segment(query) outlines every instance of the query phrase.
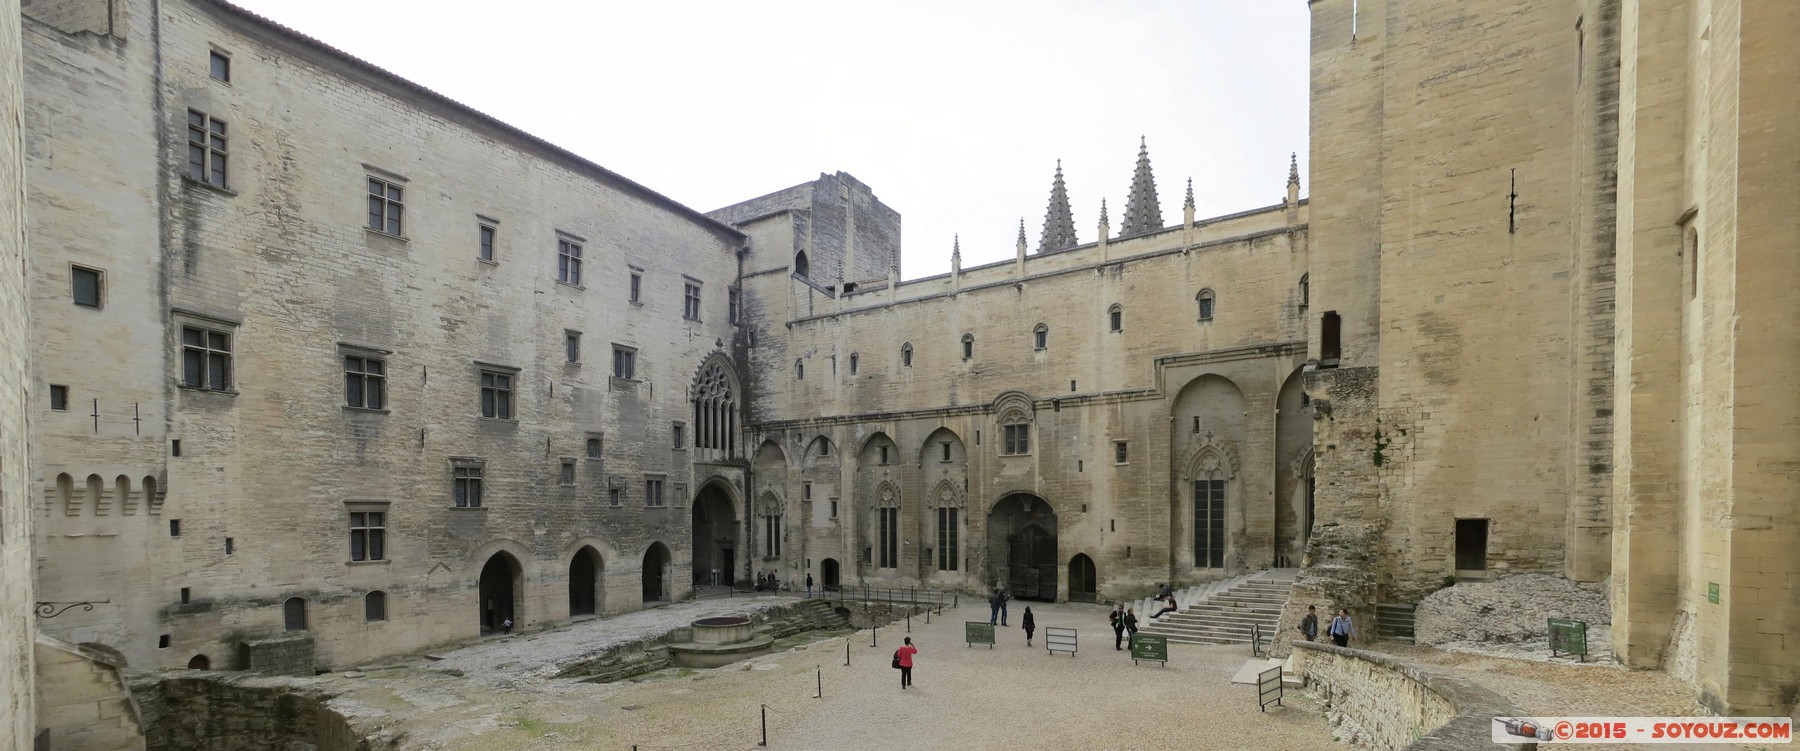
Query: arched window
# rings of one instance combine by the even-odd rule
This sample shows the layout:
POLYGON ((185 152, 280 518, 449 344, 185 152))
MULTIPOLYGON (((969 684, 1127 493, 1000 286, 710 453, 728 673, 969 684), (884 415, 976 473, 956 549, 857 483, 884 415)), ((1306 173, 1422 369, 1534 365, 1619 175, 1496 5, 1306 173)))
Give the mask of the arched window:
POLYGON ((967 360, 972 358, 974 338, 972 334, 965 334, 962 338, 962 359, 967 360))
POLYGON ((796 359, 794 368, 796 380, 804 380, 804 364, 802 359, 796 359))
POLYGON ((1115 332, 1122 331, 1122 305, 1114 304, 1109 308, 1108 315, 1109 325, 1110 331, 1115 332))
POLYGON ((901 350, 902 363, 903 367, 911 367, 913 359, 913 347, 909 342, 902 345, 901 350))
POLYGON ((1298 287, 1299 297, 1299 307, 1304 308, 1310 304, 1310 289, 1309 274, 1303 274, 1300 279, 1298 287))
POLYGON ((1203 289, 1196 296, 1199 319, 1201 321, 1209 321, 1213 319, 1215 304, 1215 297, 1212 289, 1203 289))
POLYGON ((878 492, 878 533, 879 557, 876 564, 881 568, 898 568, 900 564, 899 557, 900 550, 898 530, 899 526, 899 502, 897 490, 891 483, 883 483, 878 492))
POLYGON ((74 499, 73 478, 67 473, 60 473, 56 479, 58 499, 65 514, 72 515, 79 514, 80 508, 74 499))
POLYGON ((135 513, 136 503, 131 494, 129 477, 120 474, 114 481, 115 494, 124 513, 135 513))
POLYGON ((853 352, 850 356, 849 361, 849 366, 851 376, 857 375, 859 367, 859 355, 853 352))
POLYGON ((1024 455, 1030 453, 1030 425, 1027 416, 1021 411, 1012 411, 1002 416, 1001 423, 1003 440, 1001 454, 1006 455, 1024 455))
POLYGON ((698 448, 723 449, 734 453, 736 442, 736 422, 735 397, 730 376, 723 362, 715 361, 703 369, 693 388, 693 445, 698 448))
POLYGON ((805 277, 810 277, 810 272, 809 262, 805 251, 800 251, 795 254, 793 273, 805 277))
POLYGON ((387 620, 386 609, 386 596, 383 591, 372 591, 365 595, 365 622, 375 622, 387 620))
POLYGON ((305 598, 294 597, 286 600, 284 604, 284 612, 285 630, 290 631, 303 631, 308 629, 305 598))
POLYGON ((98 474, 90 474, 86 481, 86 501, 91 504, 93 509, 98 513, 104 512, 104 508, 100 505, 104 489, 104 482, 98 474))
POLYGON ((1047 347, 1047 340, 1048 330, 1047 325, 1040 323, 1035 326, 1033 333, 1033 345, 1035 350, 1045 350, 1047 347))

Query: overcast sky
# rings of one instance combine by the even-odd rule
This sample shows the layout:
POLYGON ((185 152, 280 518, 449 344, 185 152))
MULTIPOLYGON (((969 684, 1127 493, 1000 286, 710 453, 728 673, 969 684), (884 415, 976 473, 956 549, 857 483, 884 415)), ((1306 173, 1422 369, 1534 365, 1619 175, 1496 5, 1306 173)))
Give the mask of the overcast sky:
POLYGON ((955 0, 951 1, 649 0, 233 0, 253 10, 585 156, 696 209, 710 210, 842 170, 858 177, 903 216, 903 277, 947 272, 953 236, 960 233, 965 266, 1012 258, 1020 218, 1035 251, 1057 158, 1063 162, 1080 240, 1094 241, 1100 200, 1105 197, 1117 232, 1141 135, 1147 137, 1166 224, 1179 223, 1186 179, 1192 177, 1201 218, 1272 204, 1283 195, 1289 152, 1298 152, 1306 175, 1308 13, 1303 0, 955 0))

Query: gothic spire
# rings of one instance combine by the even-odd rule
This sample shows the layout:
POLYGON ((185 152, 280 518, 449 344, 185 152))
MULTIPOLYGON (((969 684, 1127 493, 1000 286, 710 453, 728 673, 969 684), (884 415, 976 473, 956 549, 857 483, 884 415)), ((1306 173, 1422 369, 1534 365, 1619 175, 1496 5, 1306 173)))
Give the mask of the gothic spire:
POLYGON ((1159 230, 1163 228, 1163 221, 1147 150, 1147 140, 1141 137, 1140 149, 1132 182, 1129 193, 1127 207, 1121 227, 1121 236, 1130 236, 1159 230))
POLYGON ((1291 152, 1290 161, 1290 170, 1288 180, 1289 185, 1298 185, 1300 181, 1297 163, 1297 152, 1291 152))
POLYGON ((953 236, 953 248, 951 260, 953 268, 960 268, 961 259, 960 248, 960 239, 959 234, 953 236))
POLYGON ((1043 253, 1058 251, 1074 247, 1078 242, 1072 218, 1072 213, 1059 158, 1057 165, 1038 252, 1043 253))
POLYGON ((1187 181, 1186 192, 1183 207, 1184 223, 1184 227, 1191 229, 1195 221, 1196 205, 1193 189, 1192 178, 1190 177, 1187 181))
POLYGON ((1022 216, 1019 224, 1019 228, 1017 236, 1017 244, 1021 249, 1027 246, 1027 240, 1024 220, 1022 216))

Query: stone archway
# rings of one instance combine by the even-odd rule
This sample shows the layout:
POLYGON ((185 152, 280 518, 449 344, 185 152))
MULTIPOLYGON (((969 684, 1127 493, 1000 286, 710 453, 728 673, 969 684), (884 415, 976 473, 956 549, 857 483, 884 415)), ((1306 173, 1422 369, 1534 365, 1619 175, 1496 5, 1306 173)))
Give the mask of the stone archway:
POLYGON ((1061 560, 1057 550, 1057 518, 1054 510, 1043 498, 1028 492, 1015 492, 1002 497, 989 511, 987 519, 990 582, 1005 587, 1013 598, 1054 601, 1058 598, 1058 582, 1061 560))
POLYGON ((1092 559, 1084 553, 1073 556, 1068 565, 1068 601, 1073 602, 1097 602, 1097 583, 1096 568, 1092 559))
POLYGON ((591 546, 583 546, 571 560, 569 574, 569 613, 571 617, 597 614, 600 610, 603 599, 601 587, 603 566, 601 555, 591 546))
POLYGON ((826 592, 837 591, 841 586, 841 575, 839 562, 835 559, 828 558, 821 560, 821 582, 826 592))
POLYGON ((668 601, 668 579, 671 557, 669 549, 660 542, 653 542, 646 551, 643 561, 642 574, 642 600, 647 603, 668 601))
POLYGON ((478 606, 481 632, 485 633, 503 629, 505 621, 512 620, 516 627, 519 621, 522 591, 522 567, 517 559, 505 551, 498 551, 488 558, 480 573, 478 606))
POLYGON ((693 582, 730 586, 740 577, 750 573, 736 570, 737 553, 742 550, 741 527, 735 504, 721 482, 710 482, 703 487, 692 503, 692 566, 693 582))

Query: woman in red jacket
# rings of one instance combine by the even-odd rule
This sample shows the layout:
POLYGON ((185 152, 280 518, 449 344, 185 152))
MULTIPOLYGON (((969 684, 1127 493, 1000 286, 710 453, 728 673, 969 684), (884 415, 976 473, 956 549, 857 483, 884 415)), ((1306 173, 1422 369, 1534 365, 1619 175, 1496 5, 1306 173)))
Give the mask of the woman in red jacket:
POLYGON ((906 637, 903 646, 896 651, 896 655, 901 673, 901 682, 903 690, 912 684, 911 676, 913 665, 913 656, 919 651, 912 644, 910 637, 906 637))

